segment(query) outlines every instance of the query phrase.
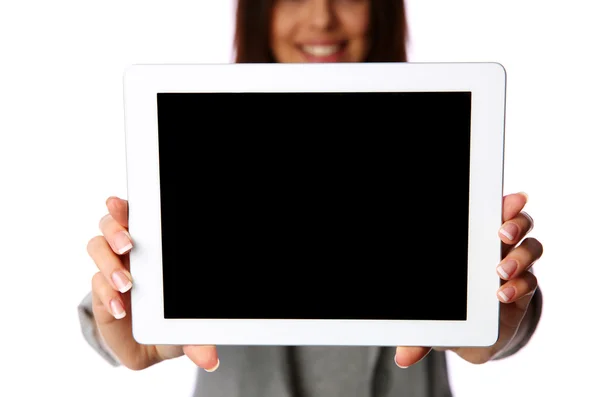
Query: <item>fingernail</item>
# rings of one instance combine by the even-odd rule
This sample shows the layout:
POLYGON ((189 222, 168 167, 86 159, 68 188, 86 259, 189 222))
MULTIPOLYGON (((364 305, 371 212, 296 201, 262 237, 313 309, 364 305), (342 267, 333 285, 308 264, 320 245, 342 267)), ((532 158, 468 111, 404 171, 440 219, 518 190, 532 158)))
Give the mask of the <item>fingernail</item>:
POLYGON ((130 279, 121 271, 117 271, 113 273, 111 277, 113 282, 119 291, 119 292, 124 293, 128 291, 132 287, 132 283, 130 279))
POLYGON ((500 229, 500 233, 506 237, 510 240, 514 240, 518 233, 518 226, 513 223, 509 223, 505 225, 500 229))
POLYGON ((516 292, 514 287, 507 287, 500 290, 498 291, 498 295, 504 302, 508 302, 509 301, 514 297, 516 292))
POLYGON ((125 317, 126 313, 119 299, 114 299, 110 301, 110 306, 112 314, 116 319, 121 319, 125 317))
POLYGON ((509 279, 512 274, 514 273, 517 268, 517 263, 514 259, 509 259, 502 263, 497 267, 497 272, 505 279, 509 279))
POLYGON ((520 192, 518 193, 524 196, 525 196, 526 200, 526 202, 528 201, 528 197, 529 197, 527 193, 523 192, 520 192))
POLYGON ((205 369, 206 372, 213 372, 217 370, 220 364, 220 360, 218 359, 217 358, 217 362, 216 364, 213 368, 205 369))
POLYGON ((394 356, 394 362, 396 365, 398 367, 402 369, 404 369, 408 368, 407 366, 403 366, 399 364, 396 358, 396 356, 394 356))
POLYGON ((121 255, 130 250, 132 247, 131 241, 128 233, 124 231, 121 231, 116 234, 114 238, 114 243, 118 254, 121 255))

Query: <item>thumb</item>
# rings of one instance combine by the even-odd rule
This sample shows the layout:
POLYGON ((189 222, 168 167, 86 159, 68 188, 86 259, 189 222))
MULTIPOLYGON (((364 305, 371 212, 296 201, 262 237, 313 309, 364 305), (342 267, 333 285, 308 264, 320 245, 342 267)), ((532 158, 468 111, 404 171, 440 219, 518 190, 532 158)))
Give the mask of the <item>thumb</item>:
POLYGON ((204 346, 188 345, 183 347, 183 352, 199 367, 204 369, 208 372, 213 372, 219 367, 220 363, 218 356, 216 346, 204 346))
POLYGON ((395 364, 401 368, 406 368, 419 362, 431 351, 432 347, 397 347, 395 358, 395 364))

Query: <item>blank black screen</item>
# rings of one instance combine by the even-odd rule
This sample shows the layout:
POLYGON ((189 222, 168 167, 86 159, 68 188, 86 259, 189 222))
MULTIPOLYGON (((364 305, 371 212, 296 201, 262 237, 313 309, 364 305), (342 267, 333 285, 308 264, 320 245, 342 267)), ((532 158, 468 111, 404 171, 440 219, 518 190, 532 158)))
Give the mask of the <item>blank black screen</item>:
POLYGON ((393 93, 373 93, 161 93, 157 94, 160 167, 162 237, 165 318, 358 319, 466 320, 467 258, 471 92, 393 93))

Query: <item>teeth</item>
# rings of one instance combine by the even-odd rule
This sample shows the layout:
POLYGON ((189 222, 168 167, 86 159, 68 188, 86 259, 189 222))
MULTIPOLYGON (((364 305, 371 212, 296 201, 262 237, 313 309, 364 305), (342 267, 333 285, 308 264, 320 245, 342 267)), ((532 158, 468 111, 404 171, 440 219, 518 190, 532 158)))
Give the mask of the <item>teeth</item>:
POLYGON ((308 45, 302 47, 303 51, 304 51, 314 56, 328 56, 335 53, 339 51, 342 45, 308 45))

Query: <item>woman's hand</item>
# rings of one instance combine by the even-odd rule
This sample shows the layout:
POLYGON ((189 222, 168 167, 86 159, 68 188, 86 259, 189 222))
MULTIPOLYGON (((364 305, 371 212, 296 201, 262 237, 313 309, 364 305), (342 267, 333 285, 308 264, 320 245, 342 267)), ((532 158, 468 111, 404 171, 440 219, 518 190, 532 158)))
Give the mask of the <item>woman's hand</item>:
POLYGON ((127 201, 111 196, 106 202, 109 213, 100 220, 100 229, 102 234, 91 239, 88 244, 88 252, 100 271, 92 277, 93 313, 98 326, 99 336, 124 366, 134 370, 141 370, 164 360, 186 355, 198 366, 210 372, 215 371, 219 364, 216 346, 177 346, 143 345, 137 343, 132 336, 132 328, 131 317, 127 315, 130 310, 130 291, 133 282, 129 269, 129 252, 134 244, 128 232, 128 205, 127 201))
MULTIPOLYGON (((498 234, 502 242, 502 259, 496 270, 502 281, 501 286, 497 292, 497 296, 502 304, 500 308, 500 319, 499 338, 493 346, 484 348, 471 348, 461 347, 435 350, 452 350, 464 359, 472 363, 479 364, 484 363, 498 356, 513 344, 518 342, 513 340, 520 326, 528 327, 526 314, 528 306, 537 287, 537 279, 529 270, 535 261, 539 259, 543 252, 543 246, 534 238, 524 238, 533 229, 533 219, 522 210, 528 200, 524 192, 505 196, 503 200, 503 223, 498 234)), ((407 367, 416 363, 423 358, 431 351, 432 347, 398 347, 395 358, 397 366, 407 367)))

